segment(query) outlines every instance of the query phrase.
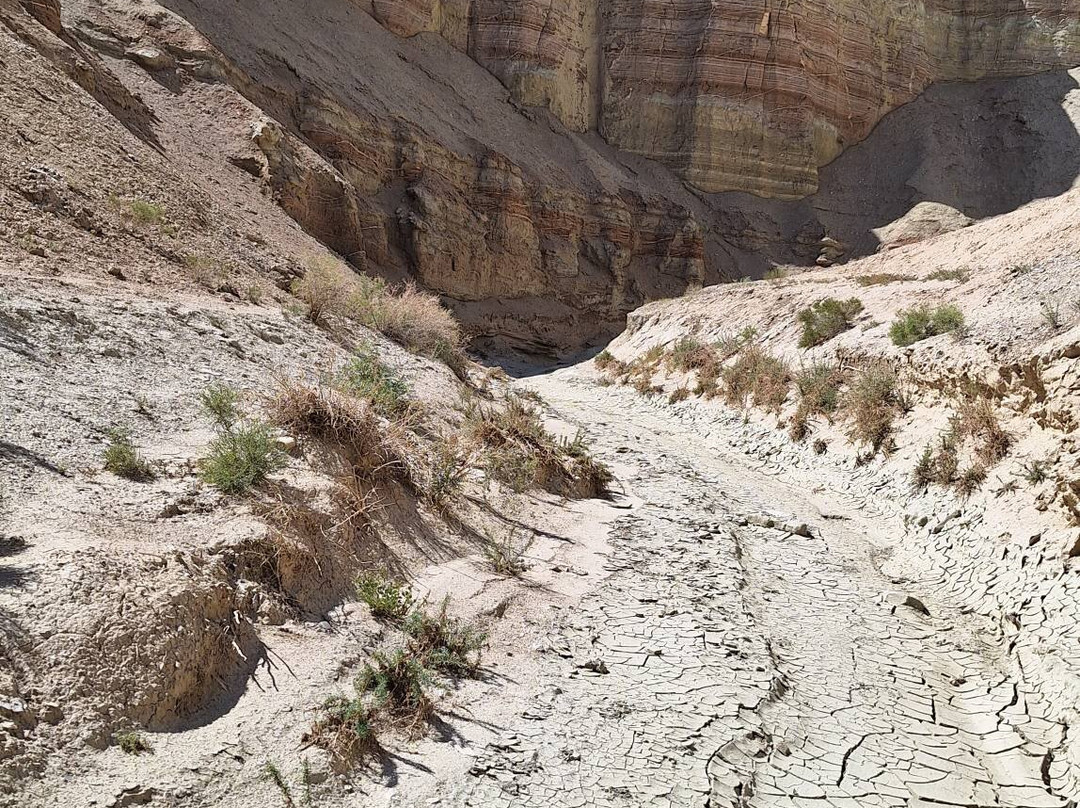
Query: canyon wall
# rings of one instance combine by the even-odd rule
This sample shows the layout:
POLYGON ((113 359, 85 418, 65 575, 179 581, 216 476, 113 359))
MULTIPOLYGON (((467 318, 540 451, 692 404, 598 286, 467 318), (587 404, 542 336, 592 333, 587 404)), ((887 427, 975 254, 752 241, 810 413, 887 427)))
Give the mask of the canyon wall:
POLYGON ((362 270, 399 280, 410 276, 442 296, 474 333, 533 351, 556 353, 602 342, 622 328, 626 314, 646 302, 741 277, 759 277, 774 263, 813 264, 828 244, 828 260, 870 252, 880 243, 876 233, 922 200, 943 203, 974 219, 1066 190, 1080 171, 1076 126, 1064 109, 1077 81, 1063 71, 1008 81, 935 85, 821 172, 821 192, 792 202, 818 188, 818 166, 867 133, 888 109, 912 99, 933 79, 1037 72, 1080 60, 1079 0, 993 3, 977 11, 944 3, 852 6, 796 3, 753 10, 737 3, 552 0, 546 7, 509 0, 324 0, 308 5, 276 0, 236 0, 225 8, 216 0, 63 0, 64 23, 86 58, 100 54, 153 109, 136 122, 144 136, 167 138, 174 110, 203 115, 200 90, 213 85, 228 102, 213 116, 236 134, 219 159, 256 177, 301 227, 362 270), (162 52, 152 64, 138 52, 162 52))
POLYGON ((1080 2, 1076 0, 927 0, 920 2, 825 0, 556 0, 371 0, 370 12, 399 36, 436 31, 502 80, 521 104, 546 106, 575 131, 597 130, 614 147, 663 162, 703 191, 742 190, 765 196, 794 199, 816 192, 819 167, 833 160, 845 147, 864 138, 887 112, 913 99, 933 82, 1021 75, 1080 63, 1080 2))

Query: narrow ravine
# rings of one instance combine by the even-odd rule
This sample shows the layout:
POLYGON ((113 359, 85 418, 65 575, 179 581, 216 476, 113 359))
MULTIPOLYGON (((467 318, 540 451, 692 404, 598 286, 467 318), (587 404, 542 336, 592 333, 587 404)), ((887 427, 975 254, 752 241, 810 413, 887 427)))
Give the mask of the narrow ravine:
POLYGON ((476 805, 845 806, 1064 806, 1071 803, 1053 790, 1048 771, 1063 730, 1045 718, 1008 674, 1003 647, 973 617, 938 600, 912 580, 889 580, 877 565, 905 535, 900 520, 873 504, 874 493, 814 475, 763 473, 738 455, 735 435, 695 433, 686 419, 665 408, 647 407, 628 390, 599 387, 570 370, 528 380, 562 418, 587 428, 599 455, 619 471, 626 512, 612 530, 608 578, 555 623, 543 650, 547 661, 534 681, 517 683, 528 709, 478 759, 454 802, 476 805))

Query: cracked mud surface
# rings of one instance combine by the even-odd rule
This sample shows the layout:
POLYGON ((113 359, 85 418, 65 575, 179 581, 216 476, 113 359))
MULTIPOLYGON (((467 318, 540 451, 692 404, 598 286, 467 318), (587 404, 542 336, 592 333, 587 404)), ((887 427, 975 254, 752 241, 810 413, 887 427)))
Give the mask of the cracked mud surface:
POLYGON ((626 391, 601 388, 562 373, 529 382, 565 418, 587 421, 599 455, 618 468, 627 485, 626 512, 612 530, 608 578, 552 627, 538 677, 521 685, 527 710, 477 758, 470 776, 449 801, 471 805, 858 806, 944 805, 1037 807, 1070 805, 1063 763, 1054 759, 1066 731, 1032 689, 1017 681, 1002 634, 971 609, 958 609, 941 586, 924 587, 913 565, 907 578, 889 578, 878 569, 897 543, 912 540, 895 510, 863 484, 847 487, 797 468, 782 476, 772 466, 724 450, 725 436, 699 433, 668 409, 644 407, 626 391))

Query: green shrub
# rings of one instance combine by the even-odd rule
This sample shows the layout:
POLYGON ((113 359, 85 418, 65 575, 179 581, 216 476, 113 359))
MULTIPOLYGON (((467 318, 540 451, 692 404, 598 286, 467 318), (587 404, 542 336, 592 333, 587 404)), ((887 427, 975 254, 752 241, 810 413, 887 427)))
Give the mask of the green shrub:
POLYGON ((387 415, 400 414, 408 409, 409 385, 380 360, 371 344, 364 344, 357 348, 352 357, 341 372, 341 383, 348 392, 368 400, 381 412, 387 415))
POLYGON ((267 475, 283 467, 286 461, 284 454, 278 448, 268 427, 260 422, 253 422, 221 433, 211 442, 208 455, 201 463, 201 476, 208 483, 227 493, 238 494, 246 492, 263 481, 267 475))
POLYGON ((425 668, 449 674, 453 676, 472 677, 479 672, 483 645, 487 638, 486 634, 470 624, 448 615, 449 598, 447 596, 434 614, 422 609, 413 610, 402 626, 404 632, 410 637, 415 651, 425 668))
POLYGON ((1050 463, 1046 460, 1032 459, 1023 463, 1022 470, 1022 475, 1029 485, 1038 485, 1050 478, 1050 463))
POLYGON ((335 696, 326 700, 321 707, 319 715, 303 740, 326 750, 337 759, 348 763, 364 754, 376 751, 378 747, 371 708, 358 696, 351 699, 341 696, 335 696))
POLYGON ((124 753, 129 754, 138 755, 144 752, 149 752, 153 751, 151 745, 143 735, 136 731, 127 731, 114 734, 114 740, 116 744, 124 753))
POLYGON ((379 573, 368 572, 360 575, 356 580, 355 585, 358 598, 369 606, 373 616, 394 621, 404 619, 414 607, 414 599, 410 588, 407 584, 394 581, 379 573))
POLYGON ((120 429, 114 429, 109 432, 110 440, 104 454, 104 466, 107 471, 129 480, 140 482, 151 480, 155 475, 152 467, 139 453, 133 443, 128 431, 120 429))
POLYGON ((956 305, 946 304, 933 308, 922 304, 899 312, 890 329, 890 338, 895 345, 902 347, 908 346, 925 339, 961 329, 964 325, 964 316, 956 305))
POLYGON ((225 384, 215 382, 206 388, 199 396, 200 403, 205 413, 218 428, 224 431, 229 431, 239 419, 240 415, 239 404, 241 398, 235 389, 225 384))
POLYGON ((374 699, 373 708, 398 721, 402 721, 413 726, 434 714, 434 707, 426 691, 431 679, 430 673, 418 655, 412 650, 398 649, 388 654, 377 651, 365 665, 356 681, 356 689, 361 694, 371 694, 374 699))
POLYGON ((130 203, 129 208, 130 215, 137 223, 147 225, 155 225, 160 223, 164 219, 165 209, 163 206, 141 200, 135 200, 130 203))
POLYGON ((852 321, 863 309, 863 305, 859 299, 855 298, 840 300, 833 298, 825 298, 800 311, 797 319, 804 327, 799 342, 799 347, 806 348, 821 345, 854 325, 852 321))

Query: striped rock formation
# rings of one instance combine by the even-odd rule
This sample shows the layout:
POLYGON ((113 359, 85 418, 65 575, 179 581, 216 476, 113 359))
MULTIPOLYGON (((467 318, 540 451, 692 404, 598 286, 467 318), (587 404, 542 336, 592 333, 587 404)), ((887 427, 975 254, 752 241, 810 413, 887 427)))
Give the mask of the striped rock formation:
POLYGON ((545 4, 522 0, 370 0, 370 13, 391 31, 404 36, 436 31, 501 79, 522 104, 548 106, 571 130, 598 130, 612 146, 662 161, 704 191, 740 190, 777 198, 800 198, 818 190, 818 168, 864 137, 887 112, 913 99, 932 82, 1027 74, 1080 63, 1080 0, 928 0, 919 4, 880 0, 793 0, 552 0, 545 4))

